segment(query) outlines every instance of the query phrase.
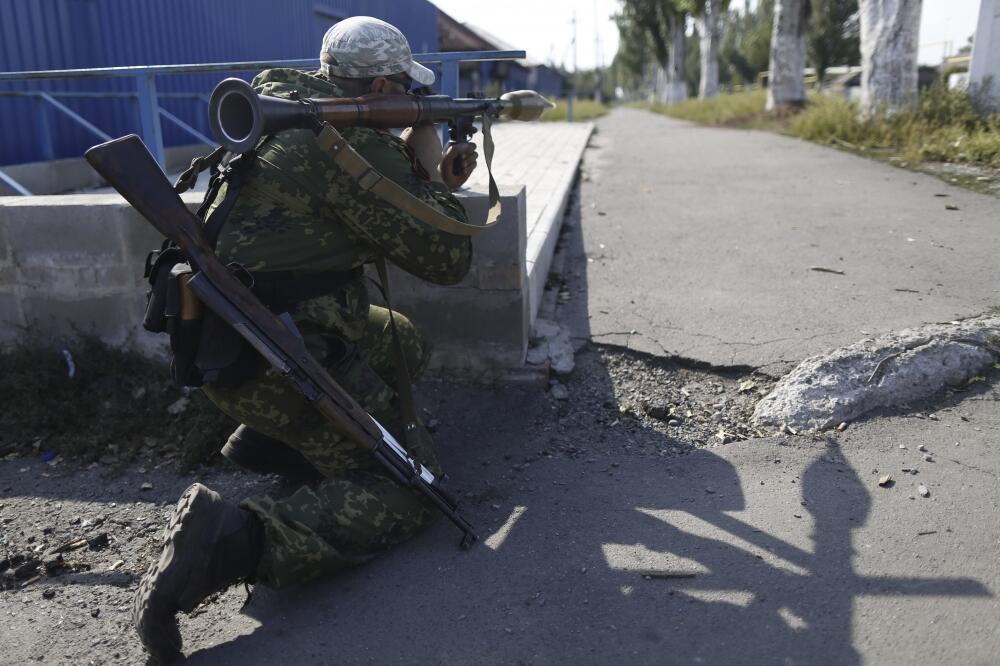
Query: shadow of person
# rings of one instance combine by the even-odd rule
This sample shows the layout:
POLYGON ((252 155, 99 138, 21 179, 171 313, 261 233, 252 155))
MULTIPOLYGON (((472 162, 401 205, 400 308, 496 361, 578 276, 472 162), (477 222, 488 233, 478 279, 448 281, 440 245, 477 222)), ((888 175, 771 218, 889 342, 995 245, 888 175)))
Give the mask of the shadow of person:
MULTIPOLYGON (((637 419, 618 419, 619 391, 606 359, 630 351, 589 345, 569 386, 570 400, 558 401, 531 387, 425 386, 423 398, 441 405, 441 463, 460 484, 453 489, 468 499, 465 513, 482 530, 483 543, 466 553, 455 550, 452 528, 442 520, 426 535, 357 571, 258 598, 246 612, 261 624, 224 644, 200 646, 191 663, 244 663, 247 659, 305 663, 431 663, 536 664, 563 663, 856 664, 861 658, 853 641, 854 605, 859 594, 990 595, 979 582, 966 578, 906 579, 857 576, 853 532, 868 520, 872 498, 833 438, 819 448, 806 438, 787 448, 783 467, 773 465, 776 439, 732 443, 724 449, 697 448, 637 419), (800 522, 812 518, 811 531, 800 522)), ((575 337, 586 339, 586 271, 571 285, 577 310, 575 337)), ((564 242, 571 259, 584 256, 577 228, 564 242)), ((579 201, 569 217, 579 219, 579 201)))

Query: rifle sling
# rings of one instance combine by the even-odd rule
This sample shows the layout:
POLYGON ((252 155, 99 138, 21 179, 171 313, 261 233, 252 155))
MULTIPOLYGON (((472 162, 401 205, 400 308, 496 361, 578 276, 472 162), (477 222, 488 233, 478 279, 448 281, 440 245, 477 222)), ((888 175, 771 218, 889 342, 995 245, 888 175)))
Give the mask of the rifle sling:
POLYGON ((414 444, 412 440, 419 425, 412 390, 412 385, 409 372, 406 363, 406 358, 399 335, 389 294, 389 286, 386 262, 383 255, 379 253, 375 262, 379 278, 381 292, 389 312, 390 325, 393 342, 397 376, 396 378, 397 392, 400 402, 400 412, 402 419, 404 441, 410 454, 414 454, 414 444))
POLYGON ((490 207, 485 225, 473 225, 460 222, 442 213, 381 174, 354 149, 332 125, 324 123, 318 135, 319 145, 332 155, 333 161, 353 178, 365 191, 369 191, 390 205, 437 229, 454 235, 473 236, 496 225, 501 211, 499 192, 491 171, 494 146, 490 131, 491 120, 485 115, 483 121, 484 150, 489 180, 489 197, 490 207))

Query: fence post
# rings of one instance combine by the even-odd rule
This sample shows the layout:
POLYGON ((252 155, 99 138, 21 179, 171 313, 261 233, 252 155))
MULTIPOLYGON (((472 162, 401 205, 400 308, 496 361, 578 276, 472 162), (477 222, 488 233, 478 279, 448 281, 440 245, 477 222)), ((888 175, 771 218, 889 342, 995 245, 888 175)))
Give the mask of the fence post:
POLYGON ((40 96, 33 96, 35 101, 39 135, 38 134, 39 145, 43 159, 47 161, 55 159, 55 155, 46 101, 40 96))
MULTIPOLYGON (((441 93, 448 96, 455 98, 459 96, 459 61, 455 60, 445 60, 441 62, 441 93)), ((447 145, 449 138, 448 129, 447 125, 442 123, 440 126, 441 139, 443 144, 447 145)))
POLYGON ((135 76, 139 116, 142 139, 153 156, 165 171, 165 158, 155 80, 155 74, 148 73, 135 76))
POLYGON ((441 81, 441 93, 454 98, 459 96, 459 61, 455 60, 446 60, 441 63, 442 72, 441 81))

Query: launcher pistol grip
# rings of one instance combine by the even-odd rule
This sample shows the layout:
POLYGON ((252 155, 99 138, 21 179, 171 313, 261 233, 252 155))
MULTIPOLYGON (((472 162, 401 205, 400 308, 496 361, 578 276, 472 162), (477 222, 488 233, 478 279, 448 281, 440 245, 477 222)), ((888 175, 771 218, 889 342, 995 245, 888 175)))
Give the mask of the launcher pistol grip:
MULTIPOLYGON (((474 125, 474 117, 470 115, 459 115, 448 122, 449 130, 449 138, 450 142, 456 144, 467 143, 471 140, 472 136, 477 130, 474 125)), ((463 168, 461 156, 452 162, 452 173, 455 175, 461 175, 463 168)))

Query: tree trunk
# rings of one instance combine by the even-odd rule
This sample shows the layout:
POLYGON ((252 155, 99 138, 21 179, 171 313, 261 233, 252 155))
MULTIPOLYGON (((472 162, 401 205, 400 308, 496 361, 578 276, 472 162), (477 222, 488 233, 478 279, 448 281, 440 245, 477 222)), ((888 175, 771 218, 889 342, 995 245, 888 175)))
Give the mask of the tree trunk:
POLYGON ((704 7, 698 18, 698 28, 700 35, 700 71, 699 98, 704 99, 717 96, 719 91, 719 43, 721 38, 720 31, 720 20, 722 0, 705 0, 704 7))
POLYGON ((890 113, 916 102, 918 89, 918 72, 917 63, 921 9, 922 0, 860 0, 860 29, 862 62, 861 97, 862 113, 869 116, 876 113, 890 113))
POLYGON ((806 101, 804 82, 804 72, 806 61, 806 45, 805 38, 808 25, 809 11, 809 0, 776 0, 774 7, 774 21, 772 35, 770 61, 770 73, 766 109, 773 110, 791 107, 802 107, 806 101))
POLYGON ((684 73, 685 49, 685 21, 684 16, 680 15, 671 22, 671 45, 667 69, 668 88, 667 90, 668 104, 674 104, 688 99, 687 88, 684 73))

